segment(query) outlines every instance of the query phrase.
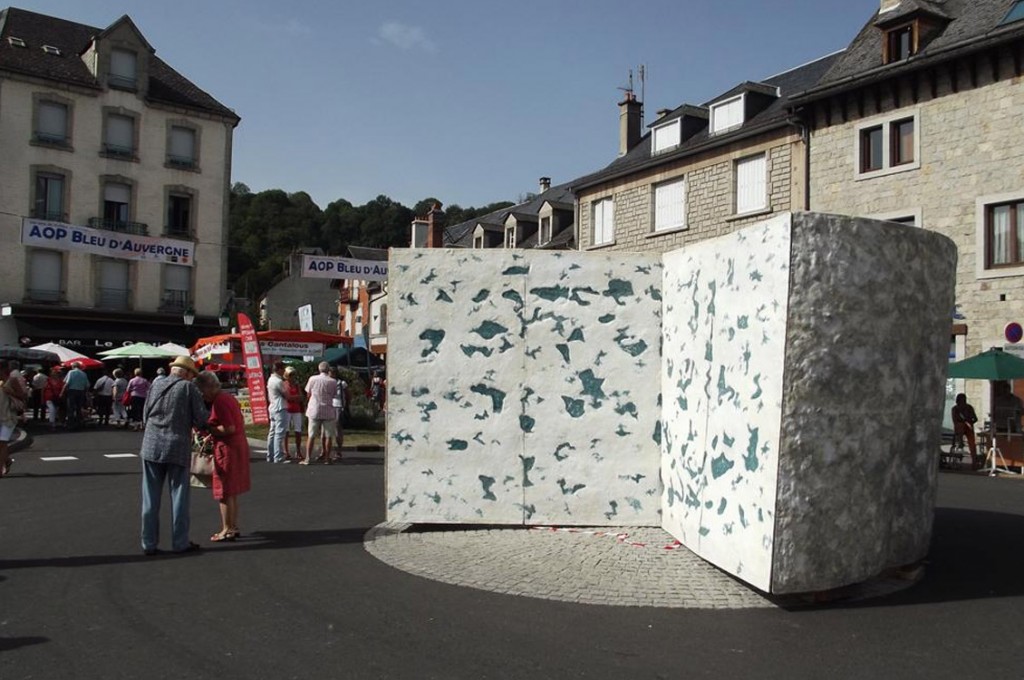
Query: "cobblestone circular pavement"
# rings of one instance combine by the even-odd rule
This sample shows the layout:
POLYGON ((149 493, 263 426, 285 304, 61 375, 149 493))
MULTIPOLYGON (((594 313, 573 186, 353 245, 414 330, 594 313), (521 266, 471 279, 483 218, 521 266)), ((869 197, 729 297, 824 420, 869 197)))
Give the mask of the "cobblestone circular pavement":
MULTIPOLYGON (((542 527, 462 528, 383 523, 369 530, 364 538, 365 549, 376 558, 400 570, 432 580, 499 593, 586 604, 703 609, 745 609, 805 605, 813 601, 806 598, 772 599, 736 580, 691 553, 666 532, 657 528, 556 528, 542 527)), ((883 578, 842 591, 833 591, 831 599, 860 599, 892 593, 912 585, 912 578, 883 578)))

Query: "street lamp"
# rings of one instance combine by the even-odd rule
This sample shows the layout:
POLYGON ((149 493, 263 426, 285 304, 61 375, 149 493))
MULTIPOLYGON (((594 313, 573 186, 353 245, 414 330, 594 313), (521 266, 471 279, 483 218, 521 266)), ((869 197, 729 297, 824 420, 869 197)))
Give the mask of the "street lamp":
POLYGON ((230 313, 227 307, 224 308, 217 319, 222 330, 226 330, 230 323, 230 313))
POLYGON ((183 321, 185 326, 190 327, 194 324, 196 314, 194 309, 190 306, 185 309, 183 316, 183 321))

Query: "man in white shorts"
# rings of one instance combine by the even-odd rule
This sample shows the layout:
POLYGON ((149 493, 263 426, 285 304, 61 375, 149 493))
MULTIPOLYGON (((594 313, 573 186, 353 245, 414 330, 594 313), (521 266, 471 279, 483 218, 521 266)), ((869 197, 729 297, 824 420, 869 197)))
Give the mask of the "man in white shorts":
POLYGON ((300 465, 310 465, 316 441, 322 437, 320 458, 326 464, 331 464, 330 452, 332 439, 337 436, 337 410, 332 403, 337 391, 337 381, 329 375, 330 367, 325 360, 318 365, 318 374, 310 377, 305 387, 308 400, 306 415, 309 420, 309 430, 305 457, 300 465))

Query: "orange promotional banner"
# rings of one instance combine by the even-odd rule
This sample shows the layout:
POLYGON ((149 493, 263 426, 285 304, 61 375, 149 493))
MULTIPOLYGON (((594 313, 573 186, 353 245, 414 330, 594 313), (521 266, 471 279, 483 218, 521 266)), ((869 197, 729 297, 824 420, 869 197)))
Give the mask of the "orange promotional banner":
POLYGON ((249 398, 253 422, 259 424, 269 424, 269 416, 266 389, 263 372, 261 351, 254 327, 247 315, 239 312, 238 317, 239 332, 241 337, 242 351, 249 393, 249 398))

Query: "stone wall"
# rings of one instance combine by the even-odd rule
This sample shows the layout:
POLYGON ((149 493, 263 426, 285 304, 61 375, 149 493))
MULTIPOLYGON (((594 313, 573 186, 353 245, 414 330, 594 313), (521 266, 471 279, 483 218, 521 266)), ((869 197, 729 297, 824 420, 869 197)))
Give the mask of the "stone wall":
POLYGON ((760 222, 770 213, 797 210, 803 208, 803 147, 798 136, 787 133, 768 135, 738 143, 602 186, 582 191, 578 197, 579 209, 578 221, 581 249, 660 253, 726 234, 748 225, 760 222), (760 153, 767 153, 768 187, 768 209, 754 214, 736 217, 734 201, 734 164, 736 160, 760 153), (653 233, 653 185, 684 176, 687 180, 686 229, 653 233), (592 223, 592 202, 609 197, 614 198, 614 243, 604 246, 593 246, 592 223))
MULTIPOLYGON (((896 89, 897 100, 889 86, 880 88, 880 106, 876 110, 874 93, 865 96, 862 117, 857 96, 848 97, 845 112, 834 103, 829 126, 823 112, 819 111, 810 144, 812 174, 810 196, 812 211, 870 216, 920 215, 924 228, 947 236, 955 242, 959 253, 956 292, 957 304, 968 328, 965 351, 968 356, 1003 342, 1002 331, 1007 322, 1024 320, 1024 268, 985 272, 980 261, 983 256, 978 201, 984 197, 1024 198, 1024 140, 1018 131, 1024 115, 1024 89, 1019 78, 1008 78, 1014 67, 1012 57, 1004 54, 997 63, 1001 79, 994 80, 991 65, 976 69, 977 87, 971 87, 972 73, 966 66, 958 68, 956 91, 948 71, 937 71, 937 96, 933 98, 926 78, 914 89, 909 82, 896 89), (865 180, 856 178, 855 140, 857 124, 889 118, 899 112, 918 112, 921 168, 865 180)), ((977 407, 982 401, 983 383, 971 380, 965 387, 977 407)))

